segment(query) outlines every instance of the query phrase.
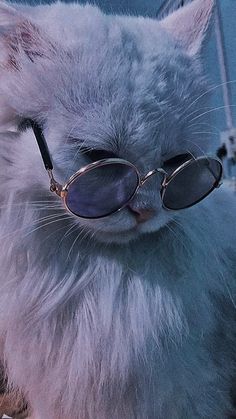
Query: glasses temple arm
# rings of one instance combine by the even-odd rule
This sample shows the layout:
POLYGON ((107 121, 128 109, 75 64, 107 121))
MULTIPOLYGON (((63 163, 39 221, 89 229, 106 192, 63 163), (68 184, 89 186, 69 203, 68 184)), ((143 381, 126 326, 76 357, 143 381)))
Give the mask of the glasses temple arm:
POLYGON ((44 163, 45 169, 47 170, 50 180, 50 189, 52 192, 56 192, 57 195, 61 196, 61 194, 62 186, 55 180, 52 172, 53 168, 53 166, 46 140, 44 136, 43 132, 39 125, 32 120, 28 120, 28 121, 32 128, 35 135, 40 152, 41 155, 44 163))
POLYGON ((39 126, 38 124, 31 120, 29 120, 29 122, 32 128, 35 135, 40 152, 44 163, 45 168, 48 172, 48 170, 53 170, 53 166, 48 147, 42 130, 39 126))

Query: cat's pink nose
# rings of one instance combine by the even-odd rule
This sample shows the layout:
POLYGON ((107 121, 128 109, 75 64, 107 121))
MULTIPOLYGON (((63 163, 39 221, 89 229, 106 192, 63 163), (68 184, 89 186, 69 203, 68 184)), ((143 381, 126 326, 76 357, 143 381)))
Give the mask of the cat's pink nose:
POLYGON ((131 204, 133 203, 129 203, 128 206, 129 210, 132 212, 136 219, 137 223, 142 223, 149 220, 150 219, 155 215, 155 210, 151 208, 139 207, 131 204))

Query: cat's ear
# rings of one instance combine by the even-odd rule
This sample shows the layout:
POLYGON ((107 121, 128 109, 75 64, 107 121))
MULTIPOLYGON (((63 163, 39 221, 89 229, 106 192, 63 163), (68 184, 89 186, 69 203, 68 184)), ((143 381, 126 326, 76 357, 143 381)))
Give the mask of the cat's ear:
POLYGON ((18 69, 21 56, 27 57, 30 61, 34 62, 37 58, 42 57, 46 58, 52 53, 54 48, 45 35, 43 34, 41 29, 25 15, 15 8, 4 2, 0 1, 0 66, 7 68, 13 68, 18 69))
POLYGON ((186 53, 192 56, 198 54, 201 50, 204 39, 212 17, 214 8, 215 2, 214 0, 195 0, 187 5, 179 9, 170 15, 165 18, 160 22, 163 27, 171 34, 174 39, 178 41, 181 46, 185 49, 186 53))

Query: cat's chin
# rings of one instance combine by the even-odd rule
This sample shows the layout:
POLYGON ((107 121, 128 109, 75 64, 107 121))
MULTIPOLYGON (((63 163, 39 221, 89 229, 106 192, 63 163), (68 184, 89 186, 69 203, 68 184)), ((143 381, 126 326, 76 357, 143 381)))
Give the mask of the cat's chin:
POLYGON ((134 227, 126 230, 118 231, 103 231, 93 232, 93 238, 103 243, 112 244, 112 243, 117 244, 123 244, 128 243, 132 241, 139 240, 145 235, 156 233, 166 225, 167 221, 162 220, 162 221, 155 225, 147 223, 140 225, 134 227))
POLYGON ((130 229, 130 230, 119 232, 109 232, 101 231, 97 233, 94 234, 94 238, 99 241, 105 243, 109 243, 122 244, 127 243, 131 241, 137 240, 140 236, 141 233, 136 229, 130 229))

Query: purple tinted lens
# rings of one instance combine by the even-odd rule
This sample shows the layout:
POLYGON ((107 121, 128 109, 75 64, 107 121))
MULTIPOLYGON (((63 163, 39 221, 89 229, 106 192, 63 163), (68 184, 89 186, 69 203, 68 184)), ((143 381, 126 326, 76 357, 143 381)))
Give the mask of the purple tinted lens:
POLYGON ((76 215, 85 218, 100 218, 115 212, 131 199, 137 187, 139 181, 136 170, 130 166, 123 163, 114 163, 110 164, 104 164, 104 165, 90 170, 85 173, 80 175, 69 185, 66 200, 66 204, 70 211, 76 215))
POLYGON ((175 175, 166 188, 163 198, 163 203, 167 209, 177 210, 189 207, 200 201, 204 198, 217 186, 222 174, 222 164, 213 158, 202 158, 204 159, 194 160, 190 163, 177 174, 175 175))

